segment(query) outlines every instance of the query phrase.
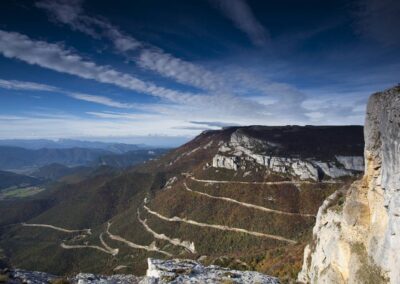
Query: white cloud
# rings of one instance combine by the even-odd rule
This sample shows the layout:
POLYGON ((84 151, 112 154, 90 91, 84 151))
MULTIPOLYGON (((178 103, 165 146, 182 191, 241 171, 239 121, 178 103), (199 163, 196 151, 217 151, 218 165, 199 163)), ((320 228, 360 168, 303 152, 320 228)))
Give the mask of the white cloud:
POLYGON ((80 31, 97 38, 100 37, 105 37, 110 39, 113 43, 115 48, 119 51, 124 52, 135 49, 142 45, 139 41, 125 34, 116 27, 105 20, 96 17, 92 17, 85 15, 82 6, 84 0, 44 0, 36 2, 36 6, 47 11, 54 21, 69 25, 75 30, 80 31))
POLYGON ((59 44, 54 44, 41 41, 35 41, 26 36, 19 33, 0 30, 0 51, 5 57, 18 59, 30 64, 36 65, 56 71, 78 76, 82 78, 95 80, 99 82, 111 84, 138 92, 158 97, 179 103, 185 102, 193 98, 193 94, 185 93, 161 87, 149 82, 144 81, 128 74, 117 71, 111 67, 98 65, 91 61, 83 59, 82 57, 71 52, 59 44))
POLYGON ((254 45, 264 47, 269 44, 269 36, 268 32, 256 18, 251 9, 248 5, 245 0, 212 0, 222 11, 226 16, 234 22, 234 24, 248 36, 254 45))
POLYGON ((173 56, 160 49, 138 40, 120 30, 117 26, 113 25, 103 18, 93 16, 89 16, 85 14, 82 7, 83 1, 45 0, 36 2, 36 6, 45 10, 50 14, 52 18, 58 22, 69 25, 72 29, 80 31, 89 35, 95 38, 105 38, 109 40, 117 51, 129 57, 129 59, 135 62, 141 67, 157 73, 162 76, 175 80, 178 82, 206 90, 214 90, 221 87, 222 83, 218 81, 218 76, 212 72, 199 65, 188 62, 173 56), (128 53, 135 50, 140 51, 138 56, 128 53))
POLYGON ((9 117, 0 116, 0 139, 21 138, 49 138, 53 139, 60 138, 89 137, 95 138, 98 137, 118 137, 141 136, 153 135, 180 136, 183 134, 187 136, 192 136, 197 134, 197 132, 188 130, 183 131, 177 128, 188 125, 177 120, 156 116, 151 119, 148 118, 135 120, 122 118, 109 120, 110 119, 86 118, 74 116, 60 117, 50 115, 46 117, 35 115, 30 115, 13 119, 9 117))
POLYGON ((43 91, 56 91, 59 89, 57 88, 52 86, 30 82, 26 82, 14 80, 6 80, 0 79, 0 88, 8 89, 13 90, 22 90, 43 91))
POLYGON ((309 123, 314 124, 344 125, 353 124, 363 125, 364 123, 366 109, 366 105, 369 94, 367 93, 335 93, 331 92, 327 95, 320 91, 317 93, 310 91, 313 96, 302 103, 305 115, 309 118, 309 123))
POLYGON ((180 83, 186 84, 206 90, 214 91, 218 89, 222 89, 224 84, 219 75, 206 69, 203 67, 177 58, 158 49, 146 49, 141 51, 137 62, 140 67, 156 72, 165 77, 171 78, 180 83))
POLYGON ((88 112, 86 113, 95 117, 109 119, 117 119, 138 120, 153 120, 157 119, 161 120, 167 118, 168 117, 163 115, 157 114, 137 113, 130 113, 110 112, 88 112))
POLYGON ((158 86, 150 82, 147 82, 125 73, 120 72, 108 66, 102 66, 90 61, 84 59, 80 56, 72 52, 59 44, 54 44, 41 41, 35 41, 24 35, 14 32, 8 32, 0 30, 0 51, 5 57, 18 59, 29 63, 60 72, 78 76, 82 78, 95 80, 99 82, 111 84, 134 91, 161 98, 170 102, 186 106, 188 109, 192 108, 201 113, 206 109, 209 112, 217 112, 221 114, 236 115, 262 116, 266 114, 264 106, 256 102, 247 100, 234 95, 225 93, 207 94, 197 94, 186 92, 182 92, 158 86))
POLYGON ((6 80, 0 79, 0 88, 17 90, 34 91, 42 91, 60 93, 68 96, 75 99, 94 103, 112 107, 119 108, 127 108, 125 109, 134 108, 138 108, 141 107, 137 104, 124 103, 114 100, 108 97, 86 94, 82 93, 72 92, 53 86, 31 82, 22 81, 14 80, 6 80))
POLYGON ((116 101, 107 97, 101 96, 92 95, 80 93, 67 92, 66 94, 71 97, 80 100, 94 103, 117 108, 127 108, 127 109, 131 108, 135 108, 137 106, 134 104, 124 103, 116 101))

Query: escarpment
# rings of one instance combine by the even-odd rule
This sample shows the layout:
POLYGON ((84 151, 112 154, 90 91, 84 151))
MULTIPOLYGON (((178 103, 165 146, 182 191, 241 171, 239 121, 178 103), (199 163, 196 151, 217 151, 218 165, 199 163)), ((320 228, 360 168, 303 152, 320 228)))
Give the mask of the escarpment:
POLYGON ((400 145, 400 85, 383 92, 372 95, 369 100, 364 132, 365 140, 365 171, 362 179, 353 183, 347 193, 339 192, 335 193, 328 198, 318 212, 316 224, 313 230, 313 242, 305 248, 303 268, 297 279, 305 283, 400 283, 400 145))

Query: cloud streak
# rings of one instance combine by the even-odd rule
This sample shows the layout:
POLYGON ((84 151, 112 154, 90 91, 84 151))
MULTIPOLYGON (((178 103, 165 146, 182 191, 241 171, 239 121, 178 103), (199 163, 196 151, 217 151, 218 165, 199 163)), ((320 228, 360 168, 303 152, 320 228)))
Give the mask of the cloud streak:
POLYGON ((196 87, 205 90, 214 90, 221 88, 222 84, 217 75, 201 66, 183 60, 173 56, 165 52, 161 49, 140 41, 128 35, 112 24, 105 19, 99 17, 86 15, 82 6, 84 1, 80 0, 69 1, 61 0, 43 0, 37 2, 36 6, 47 11, 52 20, 69 26, 73 29, 84 33, 96 39, 103 38, 109 40, 117 51, 125 55, 132 61, 136 62, 141 68, 155 72, 164 77, 172 79, 180 83, 196 87), (134 54, 131 52, 138 51, 134 54))
POLYGON ((247 35, 254 45, 260 47, 264 47, 268 46, 270 39, 268 32, 256 18, 251 9, 248 5, 245 0, 212 0, 217 6, 224 14, 228 18, 242 31, 247 35))
POLYGON ((82 6, 83 0, 44 0, 36 2, 36 6, 47 11, 54 21, 71 26, 75 30, 85 33, 95 38, 105 37, 111 40, 117 50, 123 52, 134 50, 142 45, 142 43, 126 34, 116 27, 104 19, 102 19, 85 15, 82 6))
POLYGON ((33 40, 26 36, 19 33, 0 30, 0 53, 9 58, 22 60, 27 63, 60 72, 103 83, 111 84, 119 87, 160 98, 172 103, 186 106, 189 109, 196 109, 198 113, 203 113, 205 108, 210 112, 218 112, 222 115, 240 115, 263 116, 266 114, 264 106, 254 101, 250 101, 228 93, 208 94, 203 94, 186 92, 182 92, 158 86, 150 82, 147 82, 125 73, 120 72, 108 66, 98 65, 91 61, 87 60, 67 49, 62 45, 33 40))
POLYGON ((235 123, 220 122, 216 121, 190 121, 191 124, 202 125, 204 125, 210 127, 220 127, 218 128, 233 126, 239 126, 239 124, 235 123))
POLYGON ((147 82, 125 73, 122 73, 108 66, 98 65, 92 61, 86 60, 80 56, 73 53, 69 50, 65 49, 62 45, 49 43, 42 41, 36 41, 31 39, 25 35, 19 33, 0 30, 0 51, 5 57, 10 58, 18 59, 30 64, 60 72, 81 77, 81 78, 95 80, 102 83, 112 84, 127 89, 179 103, 183 103, 190 100, 194 94, 184 93, 158 86, 150 82, 147 82))
POLYGON ((26 82, 14 80, 6 80, 0 79, 0 88, 12 90, 22 90, 43 91, 55 91, 59 89, 57 88, 52 86, 30 82, 26 82))
POLYGON ((107 106, 117 108, 124 108, 128 109, 138 107, 136 106, 138 105, 119 102, 104 96, 91 95, 87 94, 80 93, 66 92, 67 95, 75 99, 90 102, 107 106))
POLYGON ((90 102, 107 106, 117 108, 124 108, 126 109, 137 108, 140 107, 136 104, 132 104, 120 102, 104 96, 93 95, 81 93, 67 91, 54 86, 32 82, 21 81, 15 80, 6 80, 0 79, 0 88, 13 90, 28 91, 40 91, 60 93, 75 99, 78 100, 90 102))

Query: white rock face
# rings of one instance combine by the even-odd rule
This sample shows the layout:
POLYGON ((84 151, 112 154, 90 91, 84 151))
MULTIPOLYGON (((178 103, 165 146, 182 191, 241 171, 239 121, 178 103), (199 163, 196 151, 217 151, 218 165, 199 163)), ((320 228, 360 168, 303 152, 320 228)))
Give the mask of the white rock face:
POLYGON ((318 180, 318 170, 314 165, 309 162, 303 161, 297 160, 299 161, 294 161, 291 165, 294 173, 302 180, 307 180, 309 179, 314 180, 318 180))
POLYGON ((173 177, 172 177, 169 179, 167 181, 164 186, 164 188, 168 189, 172 187, 173 184, 177 181, 177 177, 175 176, 173 177))
POLYGON ((219 155, 215 155, 213 158, 212 162, 212 166, 218 168, 224 168, 237 171, 236 170, 238 169, 238 161, 237 157, 232 157, 219 155))
POLYGON ((337 161, 343 165, 345 169, 359 171, 364 171, 364 158, 359 156, 336 156, 337 161))
POLYGON ((345 176, 351 176, 353 172, 344 168, 340 168, 335 165, 335 163, 329 162, 322 162, 318 161, 314 163, 316 164, 315 165, 319 167, 322 172, 326 175, 332 178, 337 178, 345 176))
MULTIPOLYGON (((365 154, 366 166, 363 179, 354 183, 347 193, 343 208, 325 206, 326 208, 319 211, 313 233, 313 244, 307 247, 305 251, 303 268, 298 277, 299 281, 306 283, 400 283, 400 135, 400 87, 396 87, 384 92, 375 94, 371 97, 368 104, 366 122, 364 130, 365 140, 365 154)), ((340 162, 349 168, 356 168, 360 166, 358 159, 338 158, 340 162)), ((332 200, 325 201, 334 204, 332 200)))
POLYGON ((364 158, 359 156, 336 156, 334 161, 317 161, 310 159, 306 159, 302 160, 297 158, 270 156, 256 153, 257 149, 265 149, 269 147, 280 147, 279 145, 266 142, 246 136, 239 129, 232 134, 229 143, 220 145, 218 152, 213 158, 212 166, 216 168, 224 168, 237 171, 240 167, 245 169, 245 161, 249 161, 264 166, 271 172, 289 174, 294 176, 302 180, 311 180, 318 181, 321 175, 325 175, 334 178, 345 176, 351 176, 356 172, 363 171, 364 167, 364 158))
POLYGON ((159 260, 148 258, 148 268, 145 279, 141 283, 191 283, 222 283, 230 281, 233 283, 244 284, 256 283, 275 284, 279 283, 278 279, 253 271, 240 271, 223 268, 213 265, 206 267, 195 261, 191 260, 159 260))

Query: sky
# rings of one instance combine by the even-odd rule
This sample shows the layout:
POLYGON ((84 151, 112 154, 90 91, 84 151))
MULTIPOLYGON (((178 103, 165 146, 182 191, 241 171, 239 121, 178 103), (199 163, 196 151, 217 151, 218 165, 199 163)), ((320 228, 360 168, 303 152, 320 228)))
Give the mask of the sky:
POLYGON ((400 83, 400 0, 303 0, 269 0, 112 0, 2 0, 0 4, 0 139, 72 138, 128 142, 147 141, 161 145, 165 142, 180 144, 203 131, 234 125, 339 125, 363 124, 366 103, 370 94, 400 83))

